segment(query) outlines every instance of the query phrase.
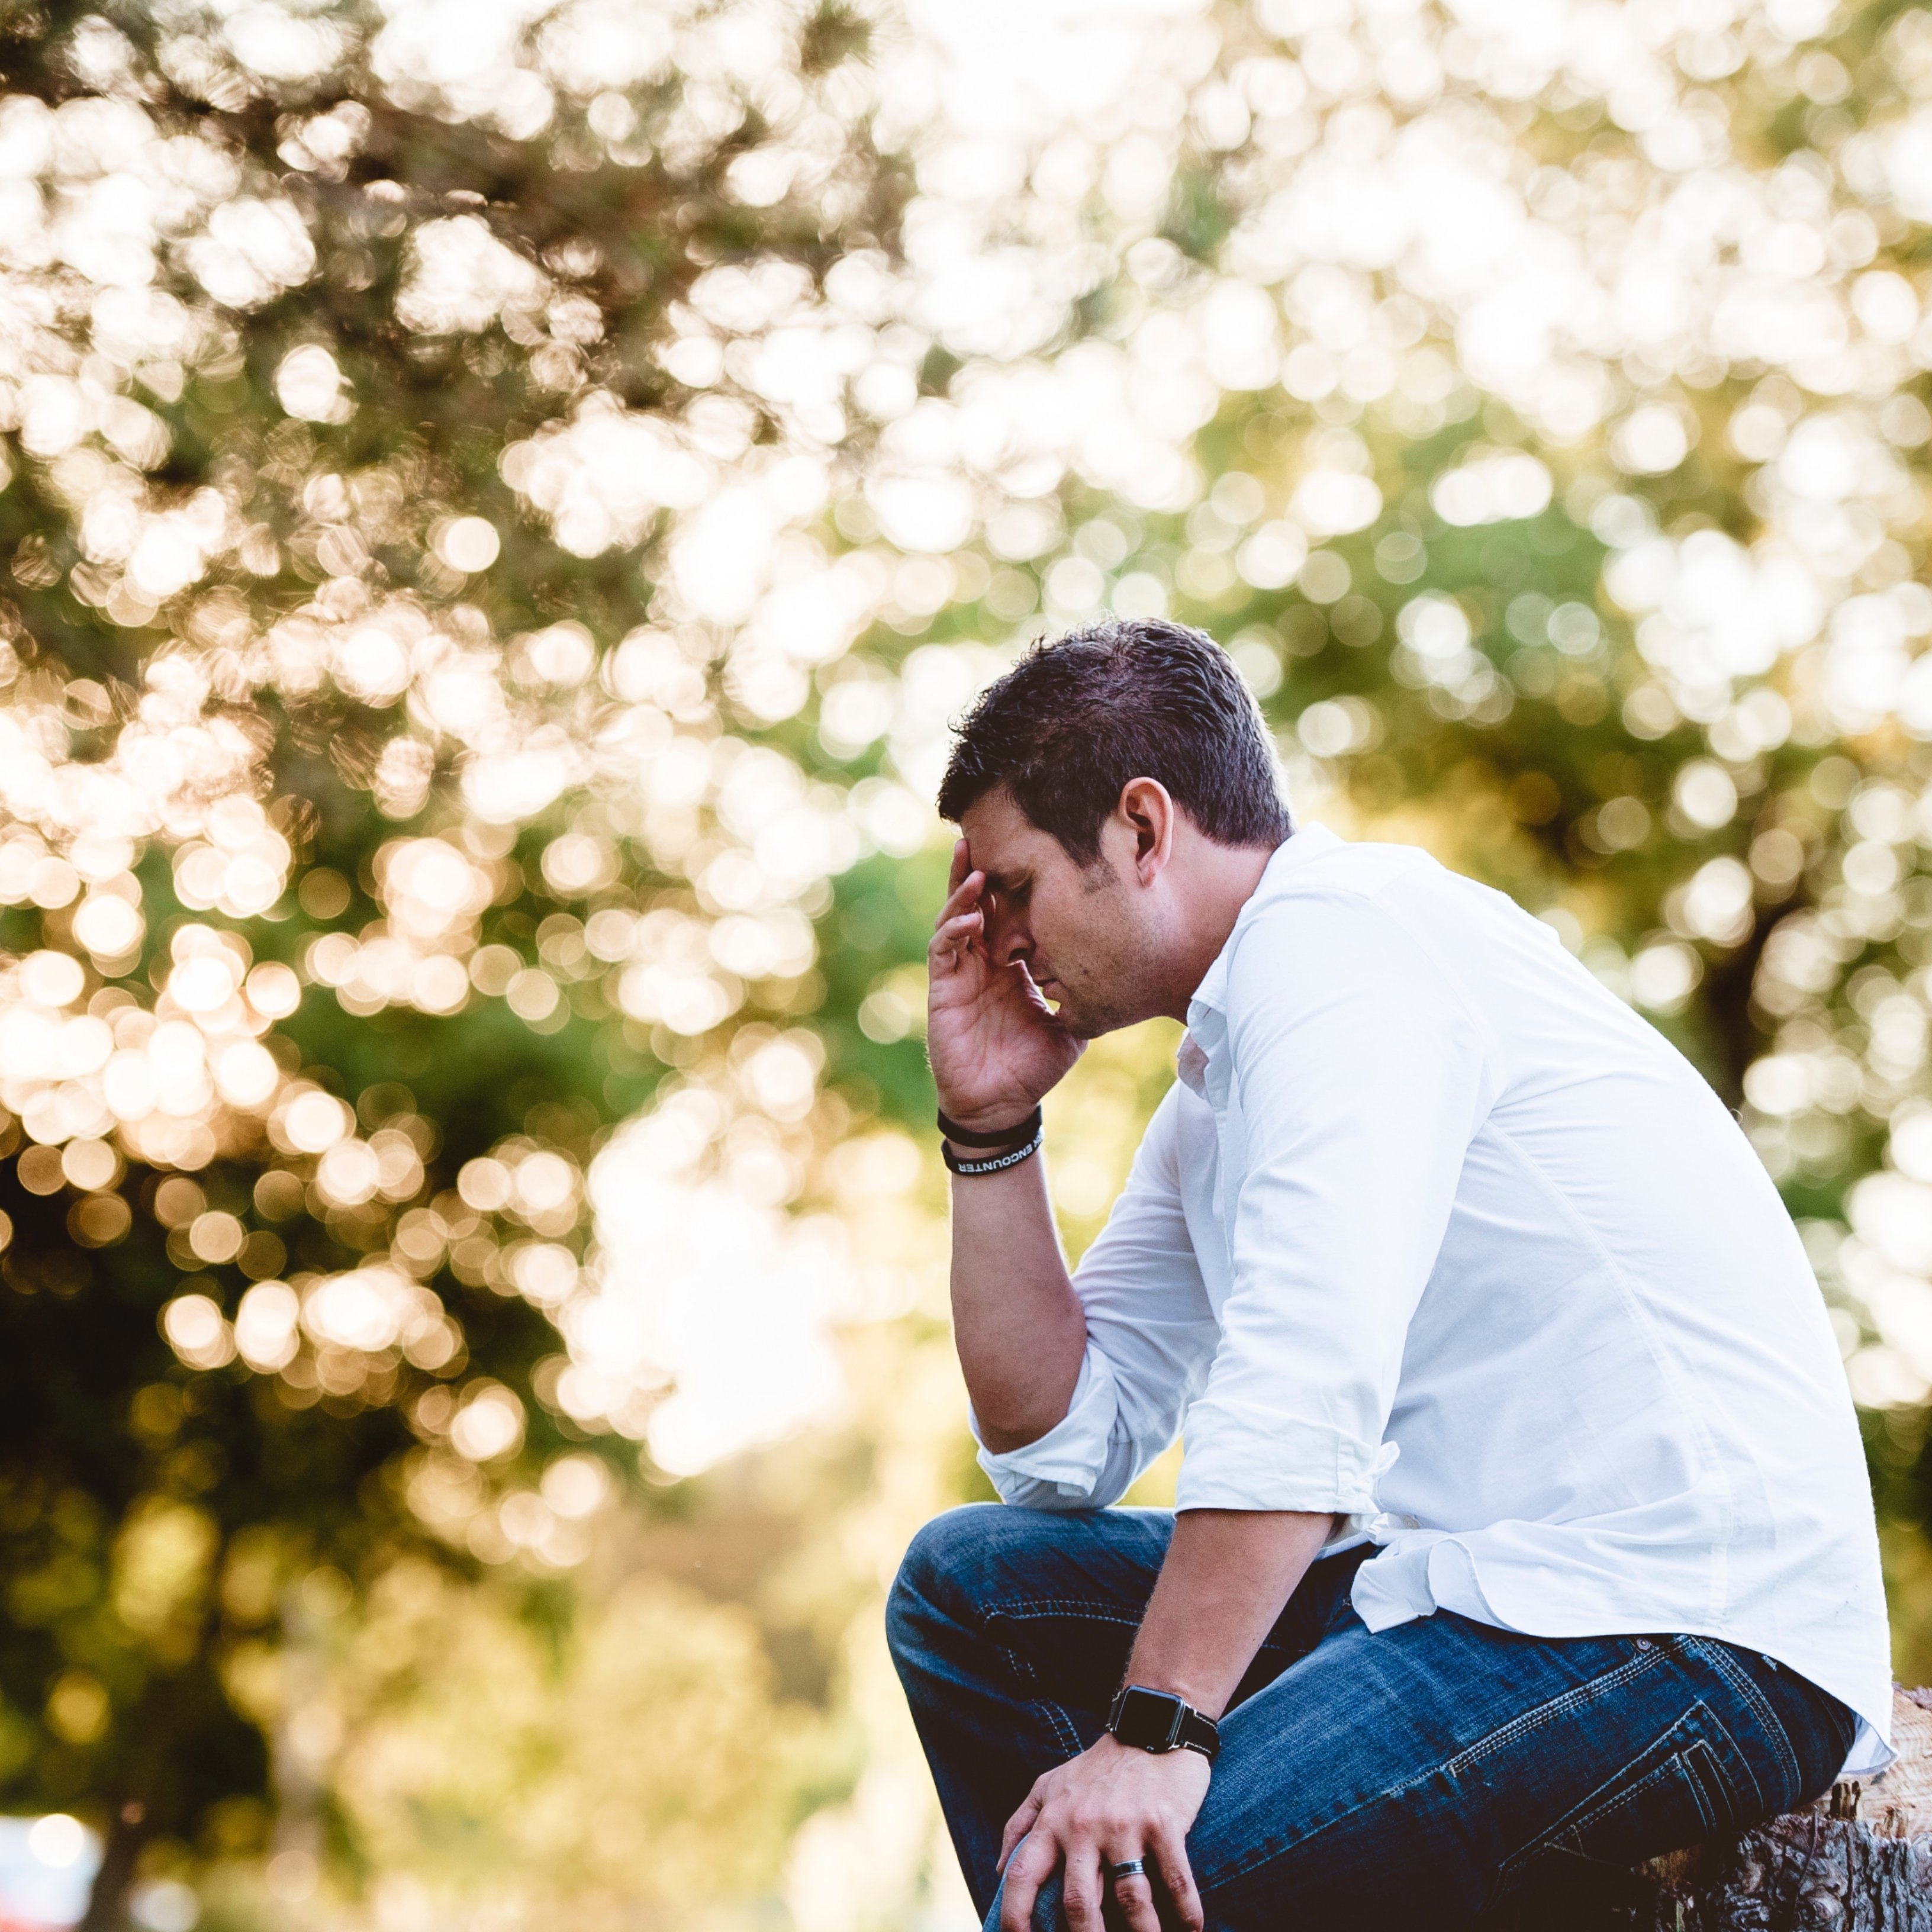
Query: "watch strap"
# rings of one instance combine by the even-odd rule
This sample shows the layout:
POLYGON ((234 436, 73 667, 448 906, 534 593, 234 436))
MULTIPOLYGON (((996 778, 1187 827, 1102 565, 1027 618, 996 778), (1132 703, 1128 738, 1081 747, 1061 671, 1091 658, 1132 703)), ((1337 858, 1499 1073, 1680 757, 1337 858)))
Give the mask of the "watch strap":
POLYGON ((1216 1721, 1192 1707, 1186 1706, 1184 1710, 1177 1748, 1195 1750, 1213 1762, 1219 1752, 1218 1726, 1216 1721))

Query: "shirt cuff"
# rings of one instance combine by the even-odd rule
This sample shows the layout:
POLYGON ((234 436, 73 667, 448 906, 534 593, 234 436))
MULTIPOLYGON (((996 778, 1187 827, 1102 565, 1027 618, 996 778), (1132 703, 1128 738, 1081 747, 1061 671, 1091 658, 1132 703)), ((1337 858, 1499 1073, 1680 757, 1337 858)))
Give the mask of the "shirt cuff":
POLYGON ((1334 1427, 1282 1418, 1278 1414, 1250 1416, 1219 1405, 1198 1404, 1188 1419, 1175 1506, 1178 1511, 1198 1509, 1287 1511, 1366 1517, 1376 1512, 1376 1481, 1394 1460, 1393 1444, 1379 1449, 1334 1427))
POLYGON ((1106 1358, 1090 1340, 1065 1418, 1044 1435, 1014 1450, 996 1454, 986 1448, 977 1418, 968 1407, 969 1425, 980 1448, 977 1461, 1003 1498, 1009 1502, 1034 1482, 1052 1484, 1066 1498, 1090 1496, 1108 1462, 1111 1439, 1118 1407, 1114 1374, 1106 1358))

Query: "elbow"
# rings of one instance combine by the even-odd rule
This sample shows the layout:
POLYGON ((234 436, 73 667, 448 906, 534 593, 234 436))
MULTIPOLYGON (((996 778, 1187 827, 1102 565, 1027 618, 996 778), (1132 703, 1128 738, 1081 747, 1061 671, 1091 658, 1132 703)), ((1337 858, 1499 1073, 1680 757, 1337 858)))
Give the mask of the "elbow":
POLYGON ((1086 1336, 1084 1326, 1080 1332, 1080 1346, 1064 1360, 1036 1361, 1027 1366, 1026 1372, 997 1376, 968 1375, 968 1387, 979 1439, 984 1448, 994 1454, 1006 1454, 1027 1448, 1060 1427, 1072 1413, 1084 1382, 1087 1362, 1086 1336))
POLYGON ((994 1455, 1006 1455, 1027 1448, 1041 1439, 1065 1419, 1067 1411, 1064 1404, 1058 1414, 1030 1413, 1022 1407, 994 1405, 988 1410, 975 1402, 973 1410, 982 1447, 994 1455))
POLYGON ((1070 1414, 1078 1388, 1084 1356, 1076 1358, 1070 1372, 1053 1377, 1013 1378, 968 1382, 976 1433, 983 1448, 1000 1456, 1025 1449, 1058 1429, 1070 1414))

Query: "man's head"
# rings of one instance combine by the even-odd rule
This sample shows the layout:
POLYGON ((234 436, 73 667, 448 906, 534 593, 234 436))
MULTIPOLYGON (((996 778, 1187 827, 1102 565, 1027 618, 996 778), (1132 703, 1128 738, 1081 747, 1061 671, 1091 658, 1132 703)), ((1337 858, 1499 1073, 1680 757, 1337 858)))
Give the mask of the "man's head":
POLYGON ((1202 632, 1162 620, 1120 620, 1091 626, 1039 646, 982 695, 964 720, 939 794, 939 810, 962 826, 974 868, 988 875, 988 944, 997 958, 1023 960, 1072 1029, 1089 1036, 1184 1005, 1267 857, 1293 829, 1278 788, 1272 747, 1252 698, 1225 652, 1202 632))

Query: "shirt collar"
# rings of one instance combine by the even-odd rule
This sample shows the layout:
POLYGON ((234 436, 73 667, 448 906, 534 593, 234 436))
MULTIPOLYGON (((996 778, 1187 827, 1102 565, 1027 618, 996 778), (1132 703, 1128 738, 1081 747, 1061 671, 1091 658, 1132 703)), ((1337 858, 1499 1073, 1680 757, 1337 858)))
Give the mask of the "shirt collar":
POLYGON ((1185 1086, 1204 1094, 1208 1064, 1227 1031, 1227 971, 1241 931, 1301 866, 1346 842, 1323 825, 1306 825, 1279 844, 1234 922, 1234 927, 1188 1002, 1188 1031, 1174 1059, 1174 1068, 1185 1086))
POLYGON ((1283 884, 1310 861, 1340 846, 1342 842, 1324 825, 1307 825, 1276 847, 1274 855, 1234 920, 1234 927, 1188 1002, 1188 1028, 1193 1028, 1202 1008, 1222 1013, 1227 1009, 1227 972, 1241 932, 1268 902, 1280 895, 1283 884))

